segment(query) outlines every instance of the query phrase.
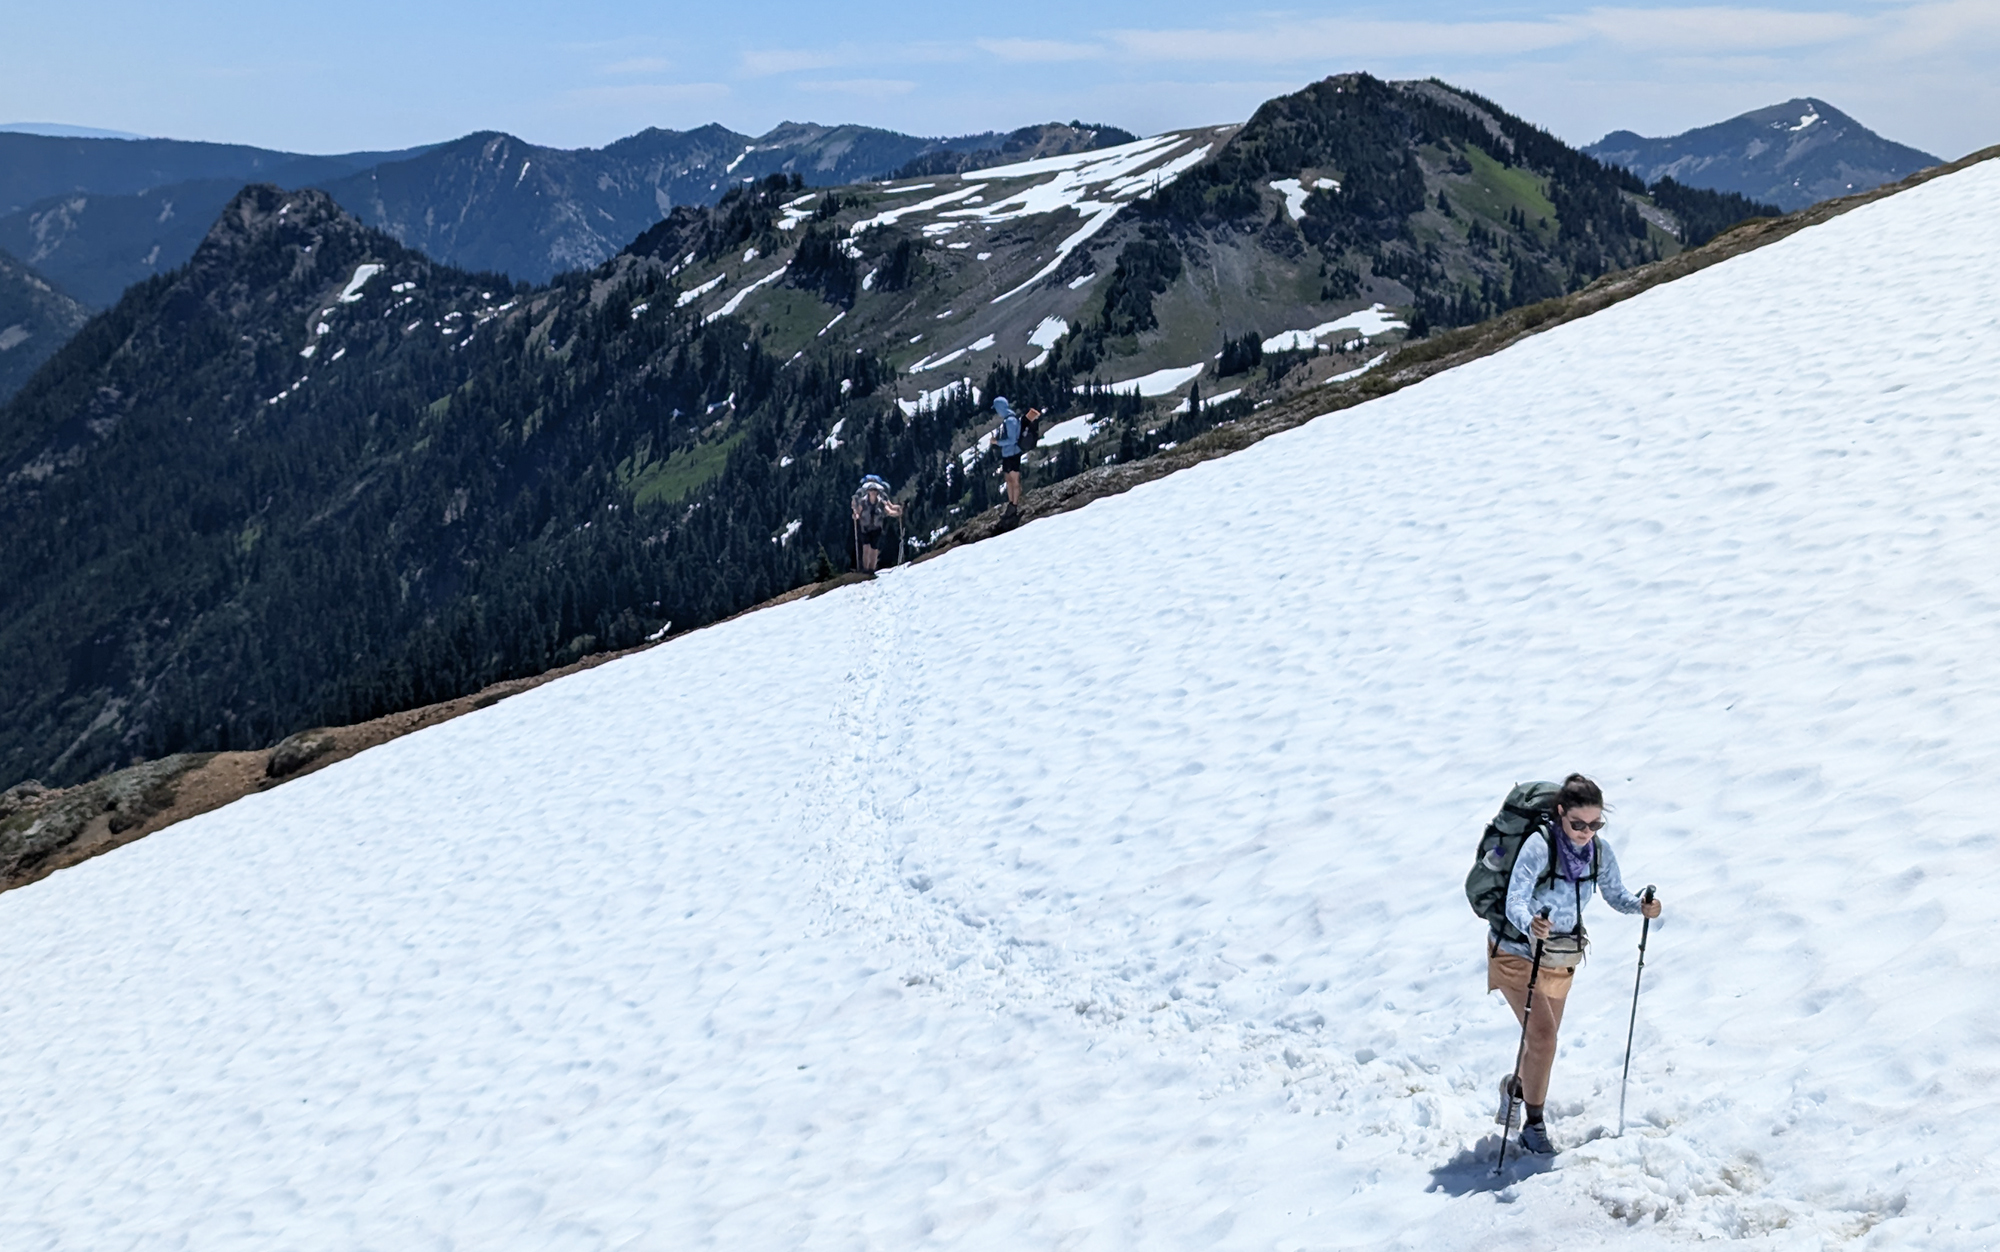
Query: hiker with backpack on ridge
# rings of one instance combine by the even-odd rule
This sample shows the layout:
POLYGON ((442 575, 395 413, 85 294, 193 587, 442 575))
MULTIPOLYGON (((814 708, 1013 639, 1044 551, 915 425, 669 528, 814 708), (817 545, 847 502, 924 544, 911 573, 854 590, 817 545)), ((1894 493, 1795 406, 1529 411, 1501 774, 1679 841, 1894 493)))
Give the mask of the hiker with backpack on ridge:
POLYGON ((1015 413, 1005 397, 994 397, 993 408, 1002 420, 993 435, 1001 453, 1008 500, 1002 520, 1003 524, 1018 522, 1021 493, 1020 474, 1023 454, 1038 444, 1040 410, 1031 407, 1024 416, 1015 413))
POLYGON ((891 499, 887 481, 876 475, 870 474, 864 477, 851 499, 851 509, 861 572, 872 577, 877 570, 884 529, 889 518, 901 518, 904 509, 891 499))
POLYGON ((1556 1151, 1546 1132, 1544 1110, 1560 1025, 1575 971, 1587 953, 1588 937, 1582 922, 1583 906, 1594 893, 1619 912, 1657 918, 1662 907, 1649 888, 1644 899, 1625 888, 1613 850, 1601 835, 1605 800, 1597 783, 1580 774, 1571 774, 1560 784, 1542 782, 1517 785, 1481 838, 1479 857, 1465 885, 1474 910, 1489 922, 1487 989, 1501 991, 1524 1030, 1514 1073, 1501 1078, 1502 1154, 1517 1100, 1526 1107, 1518 1145, 1526 1152, 1545 1155, 1556 1151))

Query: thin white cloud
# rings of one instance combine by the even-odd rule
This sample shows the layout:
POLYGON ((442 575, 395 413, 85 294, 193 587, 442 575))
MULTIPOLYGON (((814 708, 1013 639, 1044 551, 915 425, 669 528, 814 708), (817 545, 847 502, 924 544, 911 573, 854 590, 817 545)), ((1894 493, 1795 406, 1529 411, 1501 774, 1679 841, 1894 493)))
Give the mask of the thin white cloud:
POLYGON ((1006 38, 977 40, 976 47, 989 55, 1004 61, 1038 63, 1058 63, 1102 59, 1108 50, 1101 44, 1064 41, 1006 38))
POLYGON ((750 76, 765 76, 831 68, 854 63, 855 50, 849 49, 753 49, 742 54, 741 67, 750 76))
POLYGON ((579 88, 566 93, 567 99, 578 104, 625 106, 655 106, 718 101, 730 97, 733 90, 729 85, 715 82, 630 84, 579 88))
POLYGON ((1498 56, 1538 51, 1582 41, 1588 33, 1564 22, 1540 21, 1444 23, 1416 21, 1375 21, 1328 18, 1282 19, 1237 29, 1122 29, 1106 35, 1128 59, 1143 61, 1189 61, 1213 64, 1253 64, 1350 63, 1357 58, 1479 55, 1498 56))
POLYGON ((856 78, 835 80, 802 80, 793 85, 805 90, 877 100, 906 95, 915 90, 918 84, 913 80, 874 78, 856 78))
POLYGON ((1637 55, 1677 56, 1787 54, 1803 49, 1878 39, 1914 53, 1949 47, 1967 39, 2000 39, 2000 4, 1993 0, 1939 0, 1863 14, 1827 9, 1802 11, 1740 5, 1604 6, 1528 20, 1496 21, 1375 20, 1270 14, 1246 25, 1229 27, 1127 28, 1103 31, 1099 40, 982 39, 975 46, 1001 60, 1033 63, 1096 60, 1148 63, 1188 62, 1209 65, 1350 65, 1363 60, 1482 58, 1517 56, 1600 43, 1637 55))
POLYGON ((1597 8, 1563 21, 1610 42, 1635 51, 1667 53, 1749 53, 1786 50, 1835 43, 1867 33, 1875 25, 1870 19, 1835 11, 1808 12, 1726 6, 1662 8, 1597 8))
POLYGON ((899 44, 867 45, 848 43, 822 48, 802 49, 773 48, 748 50, 741 55, 740 65, 745 76, 760 77, 845 67, 872 68, 890 68, 907 65, 964 62, 976 55, 973 43, 950 41, 913 41, 899 44))
POLYGON ((608 75, 653 74, 665 72, 673 67, 673 62, 663 57, 649 56, 628 58, 604 66, 600 72, 608 75))
POLYGON ((1942 52, 1959 53, 2000 50, 2000 4, 1990 0, 1944 0, 1944 2, 1915 4, 1896 13, 1889 23, 1891 28, 1882 41, 1883 50, 1902 56, 1916 57, 1942 52))

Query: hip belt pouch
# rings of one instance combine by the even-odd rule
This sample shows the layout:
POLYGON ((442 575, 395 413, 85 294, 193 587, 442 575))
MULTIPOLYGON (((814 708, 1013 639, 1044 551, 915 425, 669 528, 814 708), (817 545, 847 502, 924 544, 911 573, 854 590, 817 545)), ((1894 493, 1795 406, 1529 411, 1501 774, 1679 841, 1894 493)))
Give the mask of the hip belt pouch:
POLYGON ((1541 965, 1546 968, 1572 968, 1582 964, 1587 955, 1589 943, 1587 934, 1580 930, 1576 932, 1567 934, 1553 934, 1541 943, 1541 965))

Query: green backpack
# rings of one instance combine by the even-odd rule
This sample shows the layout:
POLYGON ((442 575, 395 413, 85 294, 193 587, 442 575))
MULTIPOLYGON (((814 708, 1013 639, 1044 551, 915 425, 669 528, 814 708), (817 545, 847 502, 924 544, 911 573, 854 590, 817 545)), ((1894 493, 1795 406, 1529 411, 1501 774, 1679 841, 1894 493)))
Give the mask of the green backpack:
POLYGON ((1473 911, 1510 942, 1525 942, 1525 937, 1505 917, 1509 883, 1520 850, 1529 838, 1538 834, 1549 841, 1551 874, 1556 861, 1554 812, 1561 785, 1554 782, 1541 781, 1517 784, 1508 794, 1499 812, 1481 834, 1474 865, 1466 878, 1465 890, 1473 911))

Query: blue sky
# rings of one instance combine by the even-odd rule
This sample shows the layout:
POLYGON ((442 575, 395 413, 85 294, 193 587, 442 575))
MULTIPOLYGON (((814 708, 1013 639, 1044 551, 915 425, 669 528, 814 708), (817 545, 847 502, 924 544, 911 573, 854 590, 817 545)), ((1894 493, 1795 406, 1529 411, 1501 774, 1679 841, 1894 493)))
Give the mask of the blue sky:
POLYGON ((1329 73, 1358 68, 1393 77, 1434 75, 1481 92, 1576 144, 1621 127, 1664 135, 1798 95, 1820 96, 1890 137, 1951 158, 2000 139, 2000 0, 1695 6, 1399 3, 1257 9, 1175 0, 942 4, 911 0, 693 5, 587 0, 436 5, 357 0, 338 5, 160 4, 155 0, 71 0, 16 7, 0 47, 0 121, 49 121, 307 151, 399 147, 492 128, 558 147, 597 146, 650 125, 682 129, 713 121, 756 134, 783 120, 856 121, 924 134, 963 133, 1080 116, 1142 132, 1244 118, 1259 102, 1329 73))

